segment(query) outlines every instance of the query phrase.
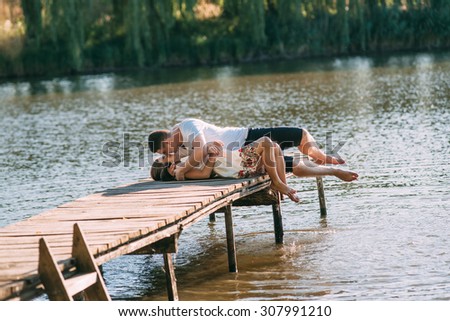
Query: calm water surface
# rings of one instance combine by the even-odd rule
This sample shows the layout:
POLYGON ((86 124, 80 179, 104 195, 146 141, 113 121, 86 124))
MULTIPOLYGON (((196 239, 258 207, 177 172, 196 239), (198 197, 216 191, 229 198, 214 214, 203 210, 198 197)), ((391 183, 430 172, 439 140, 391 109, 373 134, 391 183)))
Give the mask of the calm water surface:
MULTIPOLYGON (((197 117, 220 125, 255 126, 300 125, 306 127, 325 148, 334 148, 339 142, 344 144, 338 153, 347 160, 347 167, 359 172, 361 178, 355 183, 342 183, 332 177, 325 180, 329 216, 320 220, 315 180, 294 178, 289 183, 301 192, 302 203, 298 206, 285 199, 283 205, 285 244, 279 247, 274 244, 271 207, 236 208, 235 217, 239 274, 228 274, 223 216, 219 215, 215 225, 203 220, 182 234, 176 261, 180 300, 450 300, 450 294, 450 129, 450 54, 421 54, 378 58, 360 57, 319 61, 299 61, 207 69, 172 70, 126 74, 107 74, 66 78, 25 80, 0 83, 0 182, 0 227, 16 222, 63 203, 99 190, 146 177, 148 172, 148 153, 139 164, 138 148, 132 147, 129 166, 105 167, 101 162, 110 160, 102 154, 102 145, 111 141, 123 144, 125 135, 131 143, 145 145, 146 134, 153 129, 168 127, 186 117, 197 117)), ((105 280, 113 299, 166 300, 165 285, 161 256, 119 258, 104 265, 105 280)))

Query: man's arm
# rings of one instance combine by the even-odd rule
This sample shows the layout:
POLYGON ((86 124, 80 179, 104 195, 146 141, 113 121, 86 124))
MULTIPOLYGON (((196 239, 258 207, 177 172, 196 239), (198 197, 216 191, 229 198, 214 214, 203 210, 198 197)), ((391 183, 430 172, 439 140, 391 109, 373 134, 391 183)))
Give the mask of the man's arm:
POLYGON ((188 179, 207 179, 211 177, 216 159, 216 157, 207 155, 209 156, 206 157, 205 165, 202 169, 194 168, 187 172, 185 176, 188 179))
POLYGON ((193 151, 190 155, 188 159, 181 165, 176 168, 175 172, 175 176, 178 181, 184 180, 187 173, 202 162, 205 158, 206 154, 206 150, 205 148, 206 142, 203 133, 199 133, 194 139, 192 143, 193 151))

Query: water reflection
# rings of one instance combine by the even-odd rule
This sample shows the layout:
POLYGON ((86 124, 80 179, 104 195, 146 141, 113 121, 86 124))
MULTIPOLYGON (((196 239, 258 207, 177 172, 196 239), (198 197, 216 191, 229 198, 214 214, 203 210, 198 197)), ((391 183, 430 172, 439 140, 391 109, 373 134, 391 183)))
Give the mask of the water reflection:
POLYGON ((416 61, 416 76, 417 80, 416 84, 417 96, 419 99, 421 104, 426 105, 431 103, 430 98, 434 91, 432 78, 431 71, 433 67, 433 59, 432 55, 422 54, 417 56, 416 61))
MULTIPOLYGON (((0 226, 12 223, 87 194, 147 176, 147 168, 139 168, 137 147, 131 150, 130 166, 103 167, 101 149, 106 141, 121 141, 128 132, 131 140, 144 143, 149 130, 169 127, 185 117, 199 117, 218 124, 243 126, 300 125, 307 127, 322 145, 331 132, 334 140, 346 142, 339 154, 347 159, 348 167, 359 172, 360 180, 348 185, 329 177, 324 180, 329 216, 321 221, 314 180, 293 178, 289 183, 300 192, 301 205, 283 201, 283 220, 286 233, 284 246, 274 246, 273 221, 270 207, 236 208, 235 217, 239 275, 228 274, 223 217, 219 216, 216 225, 199 222, 183 233, 176 264, 181 298, 195 300, 221 299, 226 300, 278 300, 327 299, 415 300, 448 299, 450 258, 448 233, 450 205, 448 156, 450 150, 448 125, 450 121, 450 54, 421 54, 392 57, 358 57, 345 59, 315 60, 157 72, 113 73, 101 75, 10 81, 0 84, 0 141, 0 178, 4 186, 0 191, 0 226)), ((126 257, 110 262, 104 268, 108 287, 114 299, 166 299, 161 257, 126 257)))
POLYGON ((111 73, 107 73, 96 75, 60 77, 45 79, 7 81, 0 82, 0 99, 6 99, 31 95, 61 93, 65 94, 82 91, 109 92, 119 89, 125 89, 170 83, 189 82, 216 79, 226 85, 236 77, 269 74, 285 74, 299 72, 320 72, 333 70, 354 71, 361 75, 368 73, 376 66, 387 66, 398 68, 415 66, 422 68, 429 66, 435 61, 445 61, 450 55, 443 53, 439 55, 421 54, 416 56, 408 55, 401 55, 385 57, 363 57, 341 58, 332 60, 322 59, 315 59, 292 61, 273 62, 233 66, 193 68, 180 68, 175 71, 169 69, 111 73))
POLYGON ((339 59, 335 59, 333 63, 333 67, 337 70, 352 70, 363 73, 369 71, 370 71, 374 64, 373 59, 374 58, 364 57, 352 57, 354 58, 339 59))

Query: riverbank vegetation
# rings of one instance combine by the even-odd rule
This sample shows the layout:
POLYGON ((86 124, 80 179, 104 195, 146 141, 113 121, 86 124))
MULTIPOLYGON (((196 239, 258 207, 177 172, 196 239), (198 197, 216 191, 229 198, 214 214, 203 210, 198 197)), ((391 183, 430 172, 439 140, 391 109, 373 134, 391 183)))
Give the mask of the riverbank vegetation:
POLYGON ((264 59, 374 53, 398 50, 414 50, 448 48, 450 44, 450 0, 63 0, 0 0, 0 77, 17 76, 79 73, 132 68, 233 63, 264 59))

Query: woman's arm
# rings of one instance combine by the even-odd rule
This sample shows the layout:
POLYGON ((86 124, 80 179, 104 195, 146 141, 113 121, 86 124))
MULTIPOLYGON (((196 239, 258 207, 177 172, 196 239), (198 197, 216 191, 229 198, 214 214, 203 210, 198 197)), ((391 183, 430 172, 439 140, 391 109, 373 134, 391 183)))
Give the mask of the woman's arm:
POLYGON ((201 169, 196 168, 192 168, 192 169, 184 175, 188 179, 207 179, 211 177, 216 159, 214 156, 207 156, 204 167, 201 169))

